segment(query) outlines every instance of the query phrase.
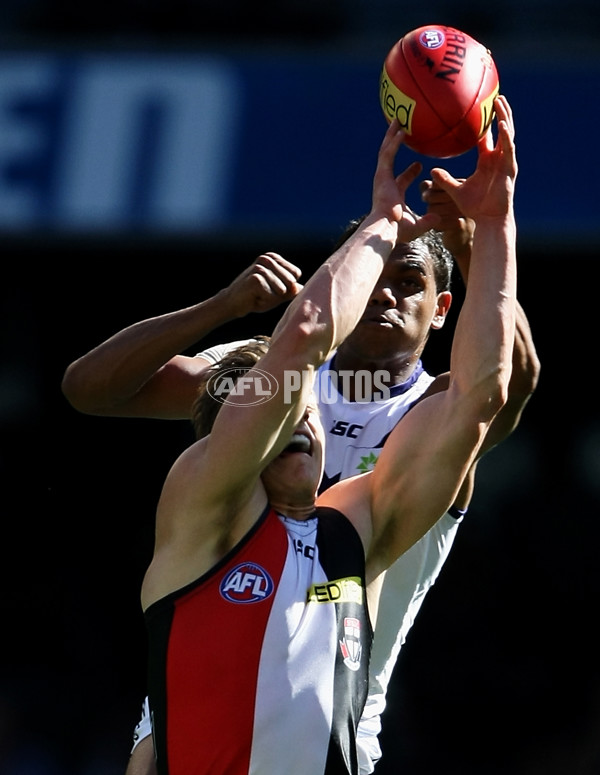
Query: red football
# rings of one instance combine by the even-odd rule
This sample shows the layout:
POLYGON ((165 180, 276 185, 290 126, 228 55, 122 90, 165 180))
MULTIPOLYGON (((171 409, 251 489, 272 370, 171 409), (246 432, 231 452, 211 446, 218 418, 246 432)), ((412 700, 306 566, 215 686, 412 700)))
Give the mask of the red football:
POLYGON ((388 123, 396 117, 407 134, 405 145, 420 154, 440 158, 447 158, 457 156, 473 148, 486 131, 493 118, 493 102, 499 90, 499 80, 496 66, 489 50, 475 39, 457 29, 441 25, 428 25, 416 29, 406 34, 392 47, 385 60, 380 80, 380 103, 388 123))

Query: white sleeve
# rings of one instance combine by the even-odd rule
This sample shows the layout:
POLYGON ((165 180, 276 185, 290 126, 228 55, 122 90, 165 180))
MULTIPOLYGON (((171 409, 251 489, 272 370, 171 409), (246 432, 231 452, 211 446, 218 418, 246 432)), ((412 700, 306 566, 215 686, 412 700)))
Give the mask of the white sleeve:
POLYGON ((152 734, 152 728, 148 697, 146 697, 143 703, 141 717, 134 730, 133 737, 133 746, 130 753, 132 753, 140 742, 147 737, 152 734))
POLYGON ((201 357, 209 362, 213 365, 217 363, 226 355, 231 351, 254 340, 252 339, 246 339, 244 340, 239 340, 224 344, 220 344, 206 349, 196 354, 196 357, 201 357))
POLYGON ((463 513, 451 508, 426 534, 390 566, 386 572, 380 595, 379 606, 375 626, 369 670, 369 692, 358 727, 357 741, 360 775, 367 775, 374 771, 375 764, 382 755, 378 737, 381 730, 381 715, 385 709, 388 685, 401 648, 429 589, 433 586, 452 547, 463 513))

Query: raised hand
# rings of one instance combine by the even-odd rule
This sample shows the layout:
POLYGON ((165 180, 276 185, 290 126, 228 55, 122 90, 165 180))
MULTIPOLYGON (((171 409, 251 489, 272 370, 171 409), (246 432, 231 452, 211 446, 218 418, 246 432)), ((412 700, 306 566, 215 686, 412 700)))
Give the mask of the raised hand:
MULTIPOLYGON (((472 243, 474 227, 474 221, 469 218, 465 218, 450 195, 437 184, 430 180, 423 180, 419 185, 422 201, 426 204, 428 213, 436 213, 439 217, 439 222, 435 229, 440 232, 445 246, 457 260, 470 253, 472 243)), ((458 179, 461 183, 465 179, 458 179)))
POLYGON ((254 262, 232 281, 230 285, 222 291, 231 307, 239 317, 255 312, 266 312, 295 297, 302 287, 298 282, 301 275, 301 270, 278 254, 273 252, 266 252, 258 257, 254 262))
POLYGON ((420 174, 423 166, 418 162, 413 162, 399 175, 394 175, 394 164, 397 153, 404 140, 406 133, 400 129, 399 120, 393 119, 383 139, 378 155, 378 161, 373 184, 373 211, 380 211, 398 223, 398 242, 409 242, 429 229, 438 227, 439 217, 436 213, 428 213, 423 216, 418 216, 405 204, 405 195, 408 188, 420 174))
POLYGON ((505 215, 511 207, 515 181, 518 169, 516 160, 514 138, 515 133, 511 107, 504 96, 498 96, 494 102, 496 114, 498 138, 494 146, 491 126, 478 144, 478 162, 475 172, 465 180, 457 179, 441 168, 434 168, 431 172, 433 181, 450 195, 464 216, 476 220, 487 217, 496 217, 505 215))

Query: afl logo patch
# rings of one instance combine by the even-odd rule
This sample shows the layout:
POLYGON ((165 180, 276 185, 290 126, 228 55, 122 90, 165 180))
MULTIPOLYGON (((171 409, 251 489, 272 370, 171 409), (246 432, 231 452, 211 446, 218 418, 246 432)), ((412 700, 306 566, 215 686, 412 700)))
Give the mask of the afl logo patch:
POLYGON ((419 39, 420 44, 427 49, 436 49, 442 46, 445 41, 445 35, 441 30, 433 29, 431 29, 424 31, 420 34, 419 39))
POLYGON ((251 563, 242 563, 233 568, 222 580, 220 586, 220 593, 223 598, 234 603, 251 603, 260 602, 268 598, 273 592, 274 584, 269 574, 261 566, 251 563))

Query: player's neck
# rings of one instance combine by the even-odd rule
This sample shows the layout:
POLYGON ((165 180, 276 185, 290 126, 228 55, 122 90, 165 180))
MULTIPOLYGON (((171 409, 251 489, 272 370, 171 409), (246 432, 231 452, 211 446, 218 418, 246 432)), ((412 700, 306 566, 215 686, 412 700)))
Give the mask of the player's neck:
POLYGON ((315 509, 315 505, 314 501, 309 505, 308 503, 301 505, 282 502, 276 502, 270 501, 271 505, 276 512, 282 516, 300 521, 303 521, 313 516, 315 509))
POLYGON ((356 400, 357 390, 364 390, 364 371, 377 375, 377 385, 390 388, 403 383, 411 378, 420 360, 418 355, 375 358, 366 359, 353 353, 340 350, 336 355, 332 365, 334 370, 345 378, 337 380, 338 388, 347 400, 356 400))

